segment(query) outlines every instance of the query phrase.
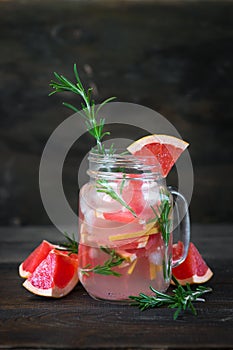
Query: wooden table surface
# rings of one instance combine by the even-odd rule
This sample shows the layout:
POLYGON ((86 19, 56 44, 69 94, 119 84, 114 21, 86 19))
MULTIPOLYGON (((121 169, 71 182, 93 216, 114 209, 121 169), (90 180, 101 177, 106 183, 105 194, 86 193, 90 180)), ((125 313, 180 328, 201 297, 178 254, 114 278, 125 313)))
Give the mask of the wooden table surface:
POLYGON ((119 305, 95 301, 89 297, 80 283, 68 296, 58 300, 43 298, 31 294, 21 286, 23 281, 18 275, 18 265, 43 238, 54 242, 61 241, 62 237, 53 227, 0 228, 0 273, 1 277, 0 298, 0 348, 9 349, 161 349, 233 349, 233 266, 232 262, 233 230, 233 225, 220 225, 192 225, 192 239, 214 272, 214 276, 206 285, 213 287, 213 293, 206 295, 206 303, 196 303, 198 314, 197 318, 189 313, 183 314, 177 321, 172 320, 173 311, 166 308, 149 310, 142 312, 136 308, 128 305, 119 305))

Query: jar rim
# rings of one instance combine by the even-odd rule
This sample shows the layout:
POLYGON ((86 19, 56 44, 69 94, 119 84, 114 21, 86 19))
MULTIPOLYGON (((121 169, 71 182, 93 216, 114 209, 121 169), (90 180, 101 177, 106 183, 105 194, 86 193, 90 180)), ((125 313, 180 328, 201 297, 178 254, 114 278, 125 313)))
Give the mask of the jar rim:
POLYGON ((117 173, 117 169, 123 168, 127 170, 123 173, 130 174, 135 173, 134 171, 136 170, 144 176, 149 178, 154 177, 159 178, 163 178, 160 164, 156 161, 156 157, 152 155, 139 156, 135 156, 127 152, 123 149, 118 148, 112 153, 110 149, 105 149, 105 154, 98 153, 98 149, 92 149, 89 153, 88 158, 90 165, 88 173, 91 174, 93 169, 101 174, 106 173, 106 170, 103 170, 103 167, 108 167, 108 172, 117 173))

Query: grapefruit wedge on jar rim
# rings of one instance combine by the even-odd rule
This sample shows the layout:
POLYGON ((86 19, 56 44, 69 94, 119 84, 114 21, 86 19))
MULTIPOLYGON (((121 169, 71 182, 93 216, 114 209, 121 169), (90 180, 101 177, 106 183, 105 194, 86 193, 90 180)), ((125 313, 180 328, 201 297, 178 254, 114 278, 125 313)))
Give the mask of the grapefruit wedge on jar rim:
POLYGON ((170 171, 172 167, 180 156, 188 146, 188 143, 180 139, 173 136, 166 135, 160 134, 155 134, 153 135, 149 135, 139 139, 131 144, 127 149, 128 151, 136 157, 139 156, 146 156, 150 157, 150 162, 159 166, 162 176, 166 177, 170 171))

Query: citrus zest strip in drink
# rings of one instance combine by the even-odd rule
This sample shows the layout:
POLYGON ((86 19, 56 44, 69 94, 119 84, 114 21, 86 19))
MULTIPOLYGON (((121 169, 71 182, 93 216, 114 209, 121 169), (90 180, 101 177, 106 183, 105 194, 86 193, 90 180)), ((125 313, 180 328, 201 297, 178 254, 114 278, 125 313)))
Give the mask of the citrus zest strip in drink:
POLYGON ((146 225, 146 229, 141 231, 132 232, 124 234, 110 235, 109 238, 110 241, 116 241, 128 239, 141 237, 143 236, 152 235, 160 232, 158 227, 153 224, 155 223, 151 223, 146 225))

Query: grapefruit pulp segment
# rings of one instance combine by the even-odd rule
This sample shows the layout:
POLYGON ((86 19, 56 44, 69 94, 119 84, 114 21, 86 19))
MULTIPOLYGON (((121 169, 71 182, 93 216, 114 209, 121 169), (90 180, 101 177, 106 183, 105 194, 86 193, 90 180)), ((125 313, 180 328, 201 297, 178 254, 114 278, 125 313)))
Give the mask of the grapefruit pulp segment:
POLYGON ((103 215, 104 219, 107 220, 114 221, 122 223, 129 223, 135 220, 135 218, 133 214, 129 211, 119 211, 115 212, 104 212, 103 215))
MULTIPOLYGON (((143 180, 140 180, 140 175, 136 174, 128 174, 127 176, 133 178, 127 181, 127 185, 125 185, 121 194, 122 198, 127 204, 134 212, 138 217, 142 213, 146 203, 143 194, 142 188, 143 180), (132 194, 130 198, 128 198, 128 193, 132 194)), ((126 208, 121 209, 115 212, 104 212, 102 217, 106 220, 114 221, 122 223, 129 223, 135 220, 136 218, 131 211, 126 208)))
POLYGON ((45 240, 43 240, 41 244, 36 248, 33 251, 20 265, 19 268, 19 273, 22 278, 28 278, 33 272, 36 268, 47 256, 52 249, 56 246, 52 244, 45 240))
POLYGON ((78 260, 76 255, 72 257, 60 251, 53 249, 41 263, 37 267, 30 277, 22 285, 31 292, 37 295, 59 298, 64 296, 68 294, 75 286, 78 282, 78 275, 77 271, 78 267, 78 260))
MULTIPOLYGON (((181 285, 185 285, 187 283, 203 283, 207 281, 212 277, 213 273, 206 263, 193 243, 190 243, 188 253, 186 259, 178 266, 172 269, 172 273, 181 285)), ((183 248, 183 244, 179 241, 178 243, 173 245, 173 260, 177 260, 181 256, 183 248)))

